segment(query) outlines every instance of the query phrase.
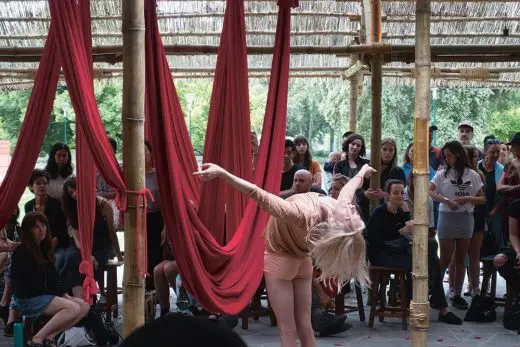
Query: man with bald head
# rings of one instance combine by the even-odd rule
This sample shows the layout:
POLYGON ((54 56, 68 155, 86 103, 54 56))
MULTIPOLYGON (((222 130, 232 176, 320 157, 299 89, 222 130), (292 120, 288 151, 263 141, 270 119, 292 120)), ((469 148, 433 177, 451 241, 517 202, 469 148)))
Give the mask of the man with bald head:
POLYGON ((296 171, 294 175, 292 188, 281 192, 280 195, 281 198, 285 199, 295 194, 306 193, 311 190, 312 180, 312 175, 309 171, 304 169, 299 169, 301 170, 296 171))

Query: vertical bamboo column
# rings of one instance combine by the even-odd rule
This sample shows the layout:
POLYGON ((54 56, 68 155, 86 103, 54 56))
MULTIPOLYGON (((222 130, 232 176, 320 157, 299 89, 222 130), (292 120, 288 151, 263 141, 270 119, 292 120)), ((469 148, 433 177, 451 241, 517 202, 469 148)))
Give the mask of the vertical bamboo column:
POLYGON ((413 160, 414 166, 414 215, 413 238, 413 263, 412 267, 413 285, 413 300, 410 306, 410 322, 412 329, 412 346, 417 347, 427 346, 427 330, 429 326, 428 279, 428 234, 429 220, 428 216, 429 156, 428 125, 430 110, 430 66, 431 62, 430 39, 430 0, 417 0, 416 5, 416 44, 415 48, 416 70, 416 85, 414 127, 414 156, 413 160))
MULTIPOLYGON (((370 187, 374 189, 381 188, 380 177, 381 160, 380 156, 382 117, 381 105, 382 89, 382 76, 383 54, 375 54, 372 58, 371 65, 372 73, 371 77, 372 99, 371 116, 372 120, 371 129, 371 165, 377 172, 373 174, 370 180, 370 187)), ((371 26, 371 40, 373 44, 382 42, 382 27, 381 0, 370 0, 371 26)), ((371 211, 379 205, 379 201, 371 201, 370 205, 371 211)))
MULTIPOLYGON (((349 130, 355 132, 357 128, 357 117, 358 95, 359 72, 350 77, 350 91, 349 114, 349 130)), ((359 59, 359 55, 351 55, 350 60, 350 66, 353 66, 359 59)))
MULTIPOLYGON (((144 0, 126 0, 122 2, 123 54, 123 99, 122 112, 123 134, 123 156, 125 179, 128 190, 138 191, 144 189, 145 184, 144 159, 144 123, 145 101, 145 59, 144 50, 145 44, 144 0)), ((144 247, 145 243, 143 237, 145 231, 142 224, 137 227, 136 212, 136 196, 128 195, 128 209, 125 215, 125 263, 123 284, 124 288, 123 295, 124 300, 123 313, 124 335, 127 336, 144 323, 144 300, 145 288, 144 281, 138 272, 138 263, 144 272, 144 247), (141 247, 139 259, 136 247, 138 243, 141 247), (140 231, 138 236, 136 230, 140 231)), ((147 212, 141 208, 141 213, 147 212)))

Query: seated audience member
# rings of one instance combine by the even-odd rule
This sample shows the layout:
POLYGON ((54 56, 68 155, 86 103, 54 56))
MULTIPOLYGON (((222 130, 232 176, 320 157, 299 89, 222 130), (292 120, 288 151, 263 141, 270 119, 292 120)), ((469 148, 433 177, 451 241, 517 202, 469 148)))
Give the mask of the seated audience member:
POLYGON ((341 152, 331 152, 330 154, 329 152, 328 160, 324 163, 325 181, 325 187, 327 191, 329 191, 331 186, 334 175, 334 168, 335 164, 341 160, 341 152))
POLYGON ((22 222, 22 243, 15 251, 12 257, 12 280, 14 291, 13 305, 26 317, 51 316, 53 317, 37 332, 27 344, 27 346, 38 347, 55 346, 53 340, 57 334, 73 326, 87 314, 90 308, 88 304, 82 300, 68 296, 61 285, 54 263, 56 258, 53 253, 52 244, 48 221, 44 214, 37 212, 28 212, 22 222))
POLYGON ((50 177, 46 171, 38 169, 34 169, 32 173, 28 185, 29 190, 34 194, 35 198, 28 201, 24 207, 25 213, 32 212, 38 212, 42 213, 47 217, 50 227, 50 234, 53 242, 57 242, 55 252, 57 271, 60 273, 65 265, 65 254, 70 244, 70 238, 67 232, 67 222, 62 210, 61 205, 59 200, 52 197, 48 194, 50 177))
POLYGON ((206 318, 200 317, 193 317, 177 314, 169 314, 146 325, 136 330, 121 343, 120 347, 140 347, 144 346, 165 347, 173 346, 178 347, 212 346, 215 347, 245 347, 247 346, 238 335, 228 328, 206 318))
POLYGON ((166 230, 164 227, 161 236, 162 245, 168 250, 168 253, 162 262, 155 266, 154 271, 154 284, 160 307, 161 317, 170 312, 169 289, 171 286, 175 292, 176 286, 176 279, 179 272, 177 264, 173 257, 173 253, 166 230))
POLYGON ((284 163, 282 175, 281 186, 280 188, 281 194, 288 190, 290 190, 293 185, 294 177, 295 173, 299 170, 303 169, 303 166, 294 164, 293 159, 294 153, 296 150, 296 146, 292 140, 286 138, 285 142, 284 163))
POLYGON ((62 194, 62 188, 66 178, 73 174, 74 168, 72 162, 71 163, 72 158, 70 149, 67 144, 61 143, 55 143, 50 150, 48 161, 45 170, 50 176, 48 184, 48 194, 55 199, 60 199, 62 194))
POLYGON ((510 245, 494 258, 494 263, 499 273, 507 282, 513 286, 515 292, 520 296, 520 232, 519 228, 520 214, 520 199, 513 201, 508 210, 509 220, 509 237, 510 245))
POLYGON ((297 194, 306 193, 311 191, 312 181, 312 174, 308 171, 304 169, 299 169, 301 170, 296 171, 294 175, 292 187, 288 189, 281 192, 280 195, 281 198, 286 199, 293 195, 297 194))
MULTIPOLYGON (((411 301, 412 293, 412 282, 411 278, 412 262, 411 244, 413 228, 408 204, 404 199, 404 183, 399 180, 389 179, 386 184, 385 190, 388 195, 388 202, 375 209, 367 226, 368 256, 372 265, 385 267, 407 269, 407 299, 411 301)), ((447 309, 448 305, 445 298, 438 256, 436 250, 436 243, 429 242, 429 275, 432 282, 432 294, 430 298, 430 307, 439 310, 439 321, 451 324, 462 325, 462 320, 447 309)))
POLYGON ((309 171, 312 175, 312 188, 317 189, 321 189, 322 185, 322 177, 321 166, 317 161, 312 159, 312 155, 311 151, 309 147, 309 143, 306 137, 300 135, 295 137, 294 142, 296 146, 296 150, 293 157, 293 161, 295 164, 303 166, 303 168, 309 171))
POLYGON ((9 303, 11 302, 12 292, 12 286, 10 272, 10 253, 14 252, 14 251, 19 244, 20 228, 18 221, 20 210, 17 206, 5 227, 0 230, 0 275, 3 280, 0 285, 3 287, 2 299, 0 303, 0 317, 4 324, 4 328, 8 326, 9 308, 9 303))
MULTIPOLYGON (((106 199, 96 196, 94 231, 92 249, 92 255, 95 267, 94 276, 97 281, 103 274, 103 270, 113 251, 120 261, 123 260, 113 223, 113 215, 112 208, 106 199)), ((81 293, 84 276, 79 273, 79 266, 81 259, 79 250, 81 246, 78 230, 78 213, 76 183, 76 177, 72 175, 64 182, 62 199, 63 209, 69 225, 69 231, 74 241, 68 251, 68 254, 74 254, 75 261, 70 260, 67 266, 65 281, 65 285, 67 290, 71 288, 75 297, 82 297, 81 293)))
MULTIPOLYGON (((114 188, 107 184, 102 174, 98 170, 96 177, 96 195, 103 198, 107 199, 112 207, 114 218, 114 224, 116 227, 116 229, 119 229, 119 210, 116 203, 116 192, 114 188)), ((114 154, 116 154, 117 150, 117 141, 113 138, 109 138, 109 141, 112 147, 114 154)))

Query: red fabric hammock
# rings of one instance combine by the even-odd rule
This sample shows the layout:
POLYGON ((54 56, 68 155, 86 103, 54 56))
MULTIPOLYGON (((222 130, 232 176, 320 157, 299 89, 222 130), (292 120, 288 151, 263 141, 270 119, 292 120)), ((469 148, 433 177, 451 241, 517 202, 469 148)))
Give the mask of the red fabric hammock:
POLYGON ((79 271, 86 276, 83 286, 85 299, 91 302, 92 298, 97 292, 97 286, 93 276, 94 270, 91 260, 96 197, 95 190, 95 163, 108 183, 118 190, 123 211, 126 206, 125 192, 126 188, 122 178, 121 171, 105 132, 97 107, 92 80, 92 53, 90 21, 90 1, 75 2, 55 0, 49 0, 52 24, 56 26, 55 32, 58 43, 58 49, 63 67, 65 77, 73 106, 75 111, 77 124, 78 182, 78 218, 82 260, 79 271))
POLYGON ((0 228, 3 228, 15 209, 24 192, 41 150, 49 122, 60 72, 60 64, 57 55, 57 42, 53 34, 55 26, 51 25, 49 33, 35 78, 33 89, 29 101, 24 120, 10 165, 0 187, 0 228))
MULTIPOLYGON (((256 290, 262 277, 264 248, 261 234, 269 217, 251 201, 247 202, 243 218, 237 217, 241 210, 235 211, 228 225, 239 224, 233 237, 226 246, 221 246, 197 214, 197 183, 191 174, 196 168, 193 150, 187 138, 186 126, 171 77, 158 27, 155 0, 148 0, 145 5, 146 42, 147 121, 150 131, 162 207, 169 210, 164 215, 177 262, 183 277, 183 282, 203 307, 212 312, 238 313, 245 307, 256 290)), ((250 132, 248 120, 239 119, 249 113, 237 99, 244 98, 247 103, 247 70, 244 65, 245 43, 244 9, 241 0, 228 0, 221 43, 220 51, 233 56, 233 61, 240 66, 232 66, 220 61, 217 67, 215 85, 212 101, 220 100, 224 105, 212 105, 211 122, 208 126, 207 139, 228 157, 224 163, 231 169, 238 168, 243 176, 250 177, 251 163, 250 132), (236 156, 237 144, 242 146, 243 157, 236 156), (240 129, 235 125, 234 121, 240 124, 240 129), (241 138, 230 141, 232 137, 241 138)), ((270 84, 255 179, 255 183, 266 190, 277 193, 280 185, 285 136, 290 50, 290 8, 297 5, 297 0, 280 0, 280 5, 270 84)), ((229 204, 243 204, 241 200, 226 196, 225 201, 229 204)), ((223 216, 212 216, 223 226, 223 216)), ((206 146, 205 153, 220 157, 206 146)), ((211 188, 204 188, 201 200, 207 199, 204 193, 211 188)), ((214 212, 216 201, 211 201, 214 212)))

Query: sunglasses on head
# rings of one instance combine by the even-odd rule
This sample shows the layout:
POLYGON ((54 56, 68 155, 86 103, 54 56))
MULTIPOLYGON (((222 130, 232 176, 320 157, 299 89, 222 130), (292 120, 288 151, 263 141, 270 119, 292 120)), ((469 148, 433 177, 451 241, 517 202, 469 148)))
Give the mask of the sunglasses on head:
POLYGON ((501 144, 503 143, 499 140, 494 139, 490 139, 486 141, 486 145, 490 145, 501 144))

